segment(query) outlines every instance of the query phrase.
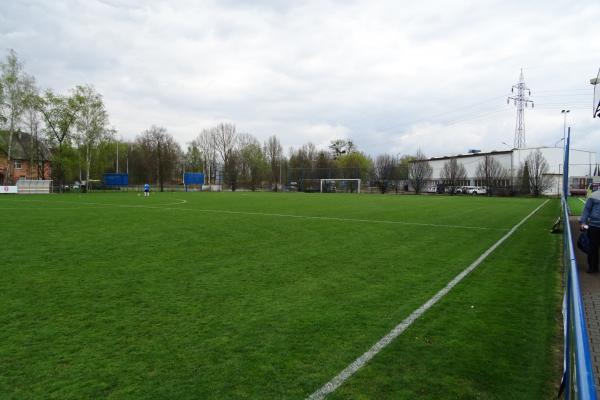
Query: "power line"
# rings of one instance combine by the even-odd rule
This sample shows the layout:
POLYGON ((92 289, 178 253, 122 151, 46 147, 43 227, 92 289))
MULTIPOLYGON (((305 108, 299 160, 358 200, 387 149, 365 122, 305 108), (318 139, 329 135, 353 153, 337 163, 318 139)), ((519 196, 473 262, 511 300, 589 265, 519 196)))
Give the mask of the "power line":
POLYGON ((510 96, 506 99, 508 104, 512 99, 517 109, 517 113, 515 133, 514 146, 516 148, 522 148, 526 146, 525 135, 525 131, 524 110, 530 103, 533 108, 534 104, 533 101, 529 100, 531 93, 530 89, 525 85, 523 71, 521 67, 519 82, 510 89, 513 94, 516 88, 517 92, 515 96, 510 96))

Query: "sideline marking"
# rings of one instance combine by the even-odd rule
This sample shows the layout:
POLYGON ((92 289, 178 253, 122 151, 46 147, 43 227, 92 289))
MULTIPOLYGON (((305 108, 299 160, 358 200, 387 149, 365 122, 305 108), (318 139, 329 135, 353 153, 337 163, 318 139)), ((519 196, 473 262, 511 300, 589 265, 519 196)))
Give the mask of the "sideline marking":
POLYGON ((587 202, 582 199, 582 198, 577 198, 584 204, 587 202))
POLYGON ((450 290, 460 282, 471 272, 476 268, 499 246, 507 239, 525 222, 549 201, 548 199, 536 208, 518 223, 507 233, 474 261, 474 262, 461 272, 442 289, 412 313, 364 353, 328 382, 308 397, 307 400, 322 400, 329 394, 333 392, 374 357, 384 348, 402 333, 417 319, 446 295, 450 292, 450 290))
MULTIPOLYGON (((377 220, 350 218, 319 216, 311 216, 287 214, 258 212, 208 209, 182 208, 172 208, 163 206, 187 204, 187 200, 179 199, 175 199, 181 201, 180 203, 174 203, 158 204, 154 206, 145 205, 123 204, 88 202, 63 201, 57 200, 52 203, 85 204, 98 206, 131 208, 140 208, 166 210, 170 210, 193 211, 206 213, 227 214, 247 215, 276 217, 336 221, 349 222, 372 223, 405 225, 429 227, 460 229, 487 230, 505 231, 509 228, 501 228, 485 227, 462 225, 423 223, 413 222, 384 220, 377 220)), ((51 203, 42 200, 24 200, 21 202, 40 202, 51 203)))
POLYGON ((46 211, 51 210, 77 210, 100 209, 106 209, 110 207, 93 207, 87 206, 85 207, 50 207, 52 208, 43 207, 0 207, 0 210, 42 210, 46 211))
POLYGON ((497 230, 506 231, 506 228, 495 228, 458 225, 421 223, 400 221, 382 220, 361 219, 336 217, 316 216, 308 216, 288 214, 252 212, 221 210, 205 209, 196 209, 195 211, 211 213, 239 214, 246 215, 269 216, 278 217, 293 218, 337 221, 352 222, 380 223, 385 224, 391 224, 410 225, 432 227, 455 228, 485 230, 497 230))

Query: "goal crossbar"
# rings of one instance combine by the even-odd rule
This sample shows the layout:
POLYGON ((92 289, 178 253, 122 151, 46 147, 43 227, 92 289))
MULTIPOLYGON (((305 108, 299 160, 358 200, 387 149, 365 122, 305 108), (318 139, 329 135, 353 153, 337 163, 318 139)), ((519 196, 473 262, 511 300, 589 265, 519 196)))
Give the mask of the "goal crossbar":
POLYGON ((325 182, 347 181, 353 181, 357 182, 357 194, 360 194, 361 179, 351 178, 352 179, 336 178, 322 178, 324 179, 320 179, 320 192, 323 193, 324 185, 325 182))

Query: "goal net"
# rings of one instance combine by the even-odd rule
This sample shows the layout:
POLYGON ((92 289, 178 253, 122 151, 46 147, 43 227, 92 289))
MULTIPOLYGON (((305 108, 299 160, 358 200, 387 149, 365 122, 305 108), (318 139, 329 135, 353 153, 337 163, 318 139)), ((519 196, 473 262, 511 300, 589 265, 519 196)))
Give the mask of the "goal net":
POLYGON ((361 179, 320 179, 320 192, 323 193, 360 193, 361 179))

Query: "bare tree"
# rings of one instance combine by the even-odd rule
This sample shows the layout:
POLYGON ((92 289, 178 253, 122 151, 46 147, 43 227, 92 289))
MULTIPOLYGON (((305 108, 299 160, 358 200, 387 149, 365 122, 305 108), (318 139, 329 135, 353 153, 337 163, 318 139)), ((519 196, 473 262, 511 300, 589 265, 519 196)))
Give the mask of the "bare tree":
POLYGON ((426 181, 431 178, 432 174, 432 168, 428 161, 424 153, 419 149, 413 160, 409 163, 408 170, 408 174, 409 180, 416 193, 419 194, 422 190, 426 181))
POLYGON ((507 172, 502 166, 500 162, 490 155, 485 155, 477 167, 476 175, 477 179, 481 181, 483 186, 487 188, 488 196, 492 193, 493 188, 500 186, 500 180, 507 180, 507 172))
POLYGON ((204 162, 204 169, 208 172, 207 179, 207 184, 210 185, 212 175, 215 171, 216 167, 216 161, 215 163, 216 155, 216 129, 203 129, 197 137, 196 139, 195 139, 202 154, 204 162))
POLYGON ((444 181, 444 184, 450 188, 450 193, 453 194, 456 192, 456 188, 460 185, 461 181, 465 180, 467 176, 466 171, 462 163, 458 163, 457 158, 452 158, 445 162, 442 169, 441 173, 441 177, 444 181))
POLYGON ((278 189, 278 182, 281 175, 281 166, 283 155, 283 149, 277 137, 274 135, 267 139, 264 145, 264 151, 266 159, 270 166, 271 172, 271 182, 276 192, 278 189))
POLYGON ((226 184, 233 186, 237 183, 230 180, 236 175, 232 172, 237 169, 238 160, 235 154, 237 142, 237 138, 235 125, 227 123, 221 123, 214 129, 215 139, 215 147, 217 152, 220 156, 223 163, 224 174, 227 180, 226 184))
POLYGON ((539 149, 527 155, 526 164, 528 168, 530 188, 532 194, 536 197, 538 197, 551 187, 552 184, 550 179, 547 174, 549 167, 547 162, 540 150, 539 149))
POLYGON ((382 194, 386 193, 389 187, 390 181, 394 170, 396 165, 396 158, 389 154, 382 154, 377 157, 374 164, 373 172, 376 184, 382 194))
POLYGON ((177 167, 180 163, 180 159, 182 155, 181 149, 172 136, 167 132, 166 128, 153 125, 151 128, 145 131, 136 139, 136 143, 141 152, 144 157, 144 167, 146 171, 145 175, 147 180, 151 180, 155 176, 158 181, 161 193, 164 190, 164 185, 165 181, 171 180, 177 167))

